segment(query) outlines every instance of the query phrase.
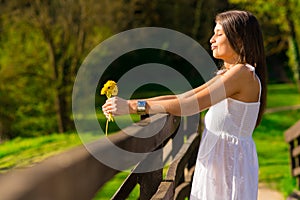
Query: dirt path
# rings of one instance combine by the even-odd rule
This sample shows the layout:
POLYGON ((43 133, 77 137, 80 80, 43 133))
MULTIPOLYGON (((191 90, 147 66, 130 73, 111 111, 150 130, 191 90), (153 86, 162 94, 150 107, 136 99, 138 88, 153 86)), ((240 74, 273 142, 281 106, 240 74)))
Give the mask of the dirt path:
POLYGON ((275 190, 273 190, 267 187, 265 184, 261 183, 259 184, 258 195, 258 200, 284 200, 284 196, 279 192, 275 190))

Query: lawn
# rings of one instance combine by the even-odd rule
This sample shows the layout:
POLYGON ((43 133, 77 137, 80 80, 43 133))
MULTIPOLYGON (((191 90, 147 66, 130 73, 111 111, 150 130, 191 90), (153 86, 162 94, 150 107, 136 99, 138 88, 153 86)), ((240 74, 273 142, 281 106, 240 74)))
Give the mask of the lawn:
POLYGON ((297 91, 297 87, 295 85, 289 84, 275 84, 273 85, 268 85, 267 104, 267 108, 277 107, 286 106, 296 105, 300 105, 300 95, 297 91))
POLYGON ((296 181, 291 176, 290 170, 289 151, 289 146, 284 140, 283 132, 300 119, 300 110, 294 111, 287 111, 270 114, 266 114, 263 119, 261 124, 255 131, 253 137, 256 144, 258 154, 259 164, 259 181, 262 182, 267 183, 269 187, 280 191, 286 196, 291 193, 292 190, 296 188, 296 181))
POLYGON ((10 141, 8 141, 0 145, 0 173, 3 173, 7 171, 15 168, 19 168, 28 167, 33 165, 43 160, 48 157, 62 152, 70 148, 82 144, 77 134, 52 134, 51 135, 34 138, 16 138, 10 141))
MULTIPOLYGON (((296 111, 289 111, 267 114, 264 115, 262 123, 255 131, 253 136, 257 147, 260 168, 259 175, 260 181, 266 183, 271 187, 279 190, 286 195, 292 191, 296 185, 295 180, 290 175, 289 159, 288 150, 288 146, 284 141, 283 132, 300 119, 300 110, 296 111)), ((81 144, 81 141, 76 133, 70 133, 68 134, 55 134, 34 138, 18 138, 5 142, 0 145, 0 173, 4 173, 11 169, 31 166, 50 156, 54 155, 81 144)), ((300 104, 300 96, 295 86, 287 84, 268 85, 268 108, 300 104)), ((127 175, 127 172, 122 172, 111 181, 104 186, 98 194, 96 199, 109 199, 113 194, 127 175)), ((110 124, 110 133, 118 129, 114 124, 110 124)), ((132 195, 136 199, 138 187, 132 195)), ((105 121, 102 115, 99 115, 100 121, 105 121)))

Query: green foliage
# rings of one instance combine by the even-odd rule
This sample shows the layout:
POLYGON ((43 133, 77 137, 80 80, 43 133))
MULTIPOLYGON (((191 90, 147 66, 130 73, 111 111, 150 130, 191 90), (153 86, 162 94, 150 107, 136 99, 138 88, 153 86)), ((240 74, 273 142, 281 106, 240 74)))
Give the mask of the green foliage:
POLYGON ((64 125, 69 128, 71 127, 71 98, 73 82, 77 71, 83 58, 91 48, 110 35, 110 30, 105 26, 98 26, 99 22, 95 24, 95 20, 101 20, 96 13, 98 13, 100 8, 97 3, 89 8, 89 15, 87 15, 89 5, 96 2, 92 0, 76 3, 73 1, 50 1, 52 2, 41 1, 25 2, 19 3, 12 1, 0 3, 0 7, 5 11, 0 13, 0 26, 6 28, 1 28, 0 47, 0 103, 1 107, 0 112, 0 139, 12 138, 20 136, 27 137, 43 135, 59 131, 60 125, 64 125), (60 121, 62 118, 68 120, 60 121))
MULTIPOLYGON (((178 0, 171 2, 165 0, 161 1, 148 1, 130 0, 126 1, 120 0, 113 1, 105 0, 100 2, 96 0, 89 0, 61 1, 57 0, 47 1, 12 1, 0 2, 1 13, 0 18, 0 25, 1 29, 0 44, 0 138, 28 137, 58 132, 64 129, 69 130, 73 128, 71 118, 71 98, 73 82, 81 63, 90 50, 106 38, 115 33, 132 28, 144 26, 160 26, 180 31, 198 40, 204 47, 208 48, 208 41, 212 33, 214 22, 214 15, 218 12, 224 10, 228 7, 227 1, 190 1, 178 0)), ((289 19, 295 24, 296 41, 299 45, 299 21, 298 17, 300 12, 299 4, 296 0, 282 1, 269 1, 257 0, 253 1, 241 0, 230 0, 230 7, 248 9, 258 16, 263 25, 267 51, 269 55, 287 50, 287 39, 291 35, 290 26, 287 22, 287 13, 290 8, 289 19)), ((182 67, 182 62, 178 62, 177 70, 181 67, 190 80, 194 73, 188 68, 182 67)), ((130 58, 121 62, 123 67, 130 64, 130 58)), ((147 58, 152 59, 156 54, 151 53, 147 58)), ((120 71, 120 63, 115 67, 120 71)), ((284 60, 284 64, 289 63, 284 60)), ((297 63, 296 59, 293 63, 297 63)))
POLYGON ((2 29, 0 40, 0 90, 0 104, 7 109, 0 109, 0 138, 12 138, 20 136, 25 137, 48 134, 52 132, 62 132, 74 129, 71 117, 71 100, 72 88, 76 73, 81 63, 90 50, 113 33, 119 32, 127 29, 144 26, 160 26, 174 29, 190 35, 202 42, 206 46, 212 30, 214 13, 224 8, 226 3, 207 2, 199 5, 196 12, 194 6, 197 1, 189 2, 177 0, 173 3, 166 1, 141 1, 133 0, 125 1, 121 0, 113 1, 104 0, 100 2, 96 0, 89 0, 61 1, 57 0, 47 1, 24 1, 18 2, 13 0, 1 2, 0 6, 4 11, 0 15, 2 29), (201 12, 208 7, 216 8, 210 12, 201 12), (207 28, 211 31, 201 31, 207 28), (194 20, 185 20, 189 18, 194 20))
MULTIPOLYGON (((293 73, 293 79, 296 83, 299 79, 299 71, 298 73, 299 67, 299 61, 300 63, 299 56, 299 50, 296 39, 291 37, 290 37, 288 41, 289 43, 289 47, 290 47, 287 52, 287 55, 289 59, 289 61, 288 63, 291 68, 291 69, 293 73)), ((300 87, 299 90, 300 92, 300 87)))
MULTIPOLYGON (((231 6, 235 8, 245 9, 255 14, 259 20, 261 24, 263 31, 266 49, 267 56, 278 55, 282 52, 285 52, 288 62, 284 62, 280 61, 282 66, 288 65, 292 72, 294 81, 297 83, 298 89, 300 88, 299 71, 300 73, 300 57, 299 53, 300 39, 300 22, 299 18, 300 10, 300 4, 298 0, 287 0, 283 1, 279 0, 230 0, 231 6)), ((277 65, 277 60, 273 61, 269 61, 271 65, 277 65)), ((275 59, 277 57, 272 57, 275 59)))
POLYGON ((0 96, 3 96, 0 101, 1 106, 5 106, 5 109, 0 109, 0 122, 2 122, 2 130, 0 134, 4 134, 6 135, 1 137, 7 137, 11 138, 18 135, 23 136, 33 136, 33 131, 37 134, 48 134, 55 131, 55 125, 52 117, 54 113, 52 103, 53 105, 51 90, 49 90, 49 76, 47 72, 47 66, 43 65, 46 60, 46 55, 45 44, 37 29, 34 29, 25 23, 21 22, 11 23, 9 20, 5 22, 5 28, 2 33, 1 42, 2 47, 0 55, 0 96))

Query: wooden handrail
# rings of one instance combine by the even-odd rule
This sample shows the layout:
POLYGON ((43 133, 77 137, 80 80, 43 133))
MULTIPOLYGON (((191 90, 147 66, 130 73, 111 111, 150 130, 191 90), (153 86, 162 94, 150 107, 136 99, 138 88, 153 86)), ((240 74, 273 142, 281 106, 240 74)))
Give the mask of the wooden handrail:
POLYGON ((157 192, 152 198, 152 200, 157 199, 183 199, 189 195, 191 187, 192 176, 194 171, 194 167, 196 162, 196 157, 198 150, 200 142, 200 137, 199 133, 195 133, 190 136, 185 144, 184 144, 179 152, 176 156, 168 169, 166 177, 162 182, 159 187, 157 192))
MULTIPOLYGON (((183 131, 177 128, 181 121, 179 117, 163 114, 151 116, 151 117, 134 124, 115 134, 110 135, 106 138, 102 138, 87 145, 78 147, 48 159, 32 167, 26 169, 14 170, 0 176, 0 192, 1 200, 15 200, 20 199, 24 200, 28 199, 32 200, 49 199, 61 200, 92 199, 99 189, 116 174, 120 170, 109 167, 95 159, 91 152, 96 153, 106 152, 109 156, 111 147, 105 141, 109 140, 112 144, 130 152, 150 152, 160 148, 169 142, 176 133, 176 131, 183 131), (164 122, 162 129, 156 134, 150 137, 145 137, 150 134, 152 130, 157 129, 160 125, 164 122), (126 133, 130 132, 130 136, 126 133)), ((112 199, 126 198, 129 194, 128 192, 133 189, 134 185, 140 184, 140 199, 150 199, 157 191, 162 189, 162 183, 170 184, 174 186, 166 189, 171 190, 174 196, 177 185, 183 183, 174 178, 175 183, 171 183, 170 171, 167 176, 167 180, 163 180, 162 175, 162 169, 157 170, 144 173, 131 173, 112 199)), ((178 171, 184 171, 184 165, 191 169, 193 168, 188 158, 183 155, 187 155, 195 161, 195 151, 197 151, 197 143, 199 146, 199 135, 193 134, 194 138, 189 137, 186 143, 181 146, 178 155, 176 174, 185 174, 178 171), (183 159, 185 164, 181 164, 183 159), (186 152, 193 151, 189 153, 186 152)), ((152 163, 148 161, 141 162, 135 167, 138 168, 145 163, 152 163)), ((126 157, 122 162, 126 163, 126 157)), ((145 159, 154 159, 150 157, 145 159)))
POLYGON ((295 140, 298 136, 299 138, 300 132, 300 120, 297 122, 291 127, 287 130, 286 130, 284 134, 285 136, 285 141, 289 143, 290 142, 293 140, 295 140))
POLYGON ((292 176, 297 178, 298 189, 299 188, 300 190, 300 121, 298 121, 291 127, 287 130, 284 132, 285 140, 289 145, 289 149, 291 166, 291 172, 292 176))

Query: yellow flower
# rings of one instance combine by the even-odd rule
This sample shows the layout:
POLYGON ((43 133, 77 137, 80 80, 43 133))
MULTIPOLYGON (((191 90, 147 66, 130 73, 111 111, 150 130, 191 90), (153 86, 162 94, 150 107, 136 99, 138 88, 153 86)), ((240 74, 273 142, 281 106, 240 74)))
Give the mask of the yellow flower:
MULTIPOLYGON (((116 96, 118 92, 118 88, 116 82, 111 80, 110 80, 106 82, 101 90, 100 94, 102 95, 106 95, 107 98, 111 98, 112 96, 116 96)), ((107 136, 108 126, 108 122, 113 121, 114 121, 114 120, 111 114, 109 114, 109 117, 106 122, 106 130, 105 132, 107 136)))
POLYGON ((118 92, 118 88, 116 82, 111 80, 110 80, 106 82, 101 90, 101 95, 105 95, 108 97, 106 98, 111 98, 111 96, 116 96, 118 92))

